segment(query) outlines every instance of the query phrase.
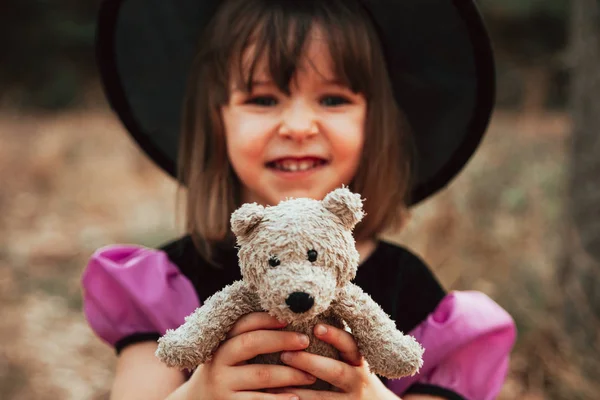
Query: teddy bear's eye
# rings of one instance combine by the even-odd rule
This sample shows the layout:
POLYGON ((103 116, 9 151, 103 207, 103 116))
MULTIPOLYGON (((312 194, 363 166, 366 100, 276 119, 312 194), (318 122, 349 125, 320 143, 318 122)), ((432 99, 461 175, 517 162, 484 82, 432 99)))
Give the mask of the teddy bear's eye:
POLYGON ((308 250, 307 255, 309 261, 312 262, 316 261, 317 259, 318 254, 316 250, 312 249, 310 250, 308 250))
POLYGON ((280 260, 275 256, 271 256, 269 259, 269 264, 271 267, 275 267, 280 265, 280 260))

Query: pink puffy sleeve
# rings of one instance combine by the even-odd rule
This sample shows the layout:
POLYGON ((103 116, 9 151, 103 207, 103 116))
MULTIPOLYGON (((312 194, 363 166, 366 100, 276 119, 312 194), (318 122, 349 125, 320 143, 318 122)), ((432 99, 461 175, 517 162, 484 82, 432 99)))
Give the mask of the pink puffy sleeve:
POLYGON ((184 322, 185 317, 193 312, 201 304, 192 284, 169 259, 163 251, 132 245, 111 245, 97 250, 91 257, 82 276, 83 298, 83 308, 84 314, 91 328, 103 341, 115 347, 118 352, 128 344, 146 340, 155 340, 164 334, 166 330, 176 328, 184 322))
POLYGON ((422 344, 425 349, 423 366, 418 375, 388 382, 388 385, 397 395, 405 395, 409 393, 433 395, 452 400, 493 400, 499 394, 507 373, 509 364, 509 356, 516 338, 516 329, 514 321, 506 311, 483 293, 472 291, 456 291, 448 294, 428 317, 410 333, 422 344))

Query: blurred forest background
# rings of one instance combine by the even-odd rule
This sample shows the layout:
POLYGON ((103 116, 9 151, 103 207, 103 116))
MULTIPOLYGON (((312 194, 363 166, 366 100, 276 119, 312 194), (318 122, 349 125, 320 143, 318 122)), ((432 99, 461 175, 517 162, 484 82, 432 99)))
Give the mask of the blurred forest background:
MULTIPOLYGON (((600 2, 593 0, 481 0, 477 1, 488 23, 496 52, 498 73, 498 106, 484 144, 461 175, 444 192, 414 209, 410 224, 401 234, 389 236, 425 257, 448 289, 476 289, 487 293, 510 312, 518 323, 519 335, 502 399, 600 399, 599 331, 600 295, 594 293, 599 281, 600 244, 600 2)), ((121 241, 156 246, 180 233, 175 221, 175 183, 142 155, 108 108, 97 80, 93 47, 98 0, 5 0, 0 3, 0 321, 0 398, 7 400, 105 399, 109 389, 115 357, 112 349, 100 342, 87 327, 81 312, 80 274, 89 256, 97 247, 121 241)))

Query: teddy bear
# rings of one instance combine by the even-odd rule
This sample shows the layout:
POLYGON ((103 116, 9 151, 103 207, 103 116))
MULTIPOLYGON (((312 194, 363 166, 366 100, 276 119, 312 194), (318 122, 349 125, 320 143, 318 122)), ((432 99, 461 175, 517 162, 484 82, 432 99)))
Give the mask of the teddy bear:
MULTIPOLYGON (((231 228, 236 238, 242 278, 206 299, 203 305, 190 314, 179 328, 168 330, 158 341, 157 357, 168 366, 191 370, 207 362, 237 320, 245 314, 257 311, 265 311, 288 324, 284 329, 303 333, 309 336, 310 344, 306 351, 340 360, 339 351, 314 336, 313 328, 320 322, 348 330, 354 336, 362 356, 373 373, 392 379, 416 374, 422 365, 423 348, 413 337, 398 331, 395 324, 376 302, 358 286, 352 283, 359 264, 359 257, 352 231, 364 216, 361 197, 344 186, 330 192, 321 200, 302 198, 288 198, 273 206, 262 206, 255 203, 244 204, 231 215, 231 228)), ((281 364, 278 353, 255 356, 249 363, 281 364)), ((329 390, 332 386, 318 379, 314 384, 305 387, 318 390, 329 390)))

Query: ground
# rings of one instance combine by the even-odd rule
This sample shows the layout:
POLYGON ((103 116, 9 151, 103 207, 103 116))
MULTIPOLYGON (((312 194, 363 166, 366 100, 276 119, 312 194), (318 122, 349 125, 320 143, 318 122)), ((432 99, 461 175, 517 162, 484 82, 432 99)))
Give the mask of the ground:
MULTIPOLYGON (((100 246, 117 242, 157 246, 181 232, 181 223, 175 219, 176 189, 174 182, 145 158, 106 108, 47 115, 26 115, 6 112, 0 116, 0 310, 0 392, 5 400, 103 399, 109 390, 115 358, 113 350, 96 338, 86 324, 81 311, 80 275, 90 254, 100 246)), ((426 259, 448 289, 475 289, 487 293, 513 315, 519 327, 519 340, 512 360, 509 378, 500 399, 529 399, 559 398, 583 381, 577 373, 570 370, 557 319, 553 317, 553 271, 562 250, 560 238, 569 125, 568 117, 554 112, 532 121, 506 111, 497 112, 481 148, 458 179, 436 197, 416 207, 408 225, 401 234, 388 237, 406 245, 426 259)))

